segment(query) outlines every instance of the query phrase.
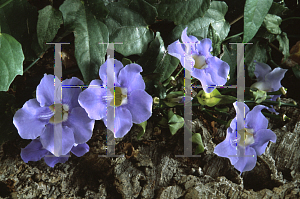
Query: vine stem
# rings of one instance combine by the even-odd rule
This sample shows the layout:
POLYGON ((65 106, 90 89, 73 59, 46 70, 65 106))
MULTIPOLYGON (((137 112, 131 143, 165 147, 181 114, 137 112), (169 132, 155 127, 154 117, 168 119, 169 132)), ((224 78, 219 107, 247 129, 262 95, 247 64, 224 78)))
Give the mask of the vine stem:
POLYGON ((244 15, 243 13, 242 15, 241 15, 230 23, 230 26, 237 22, 238 21, 245 16, 244 15))
POLYGON ((235 35, 231 35, 233 36, 227 37, 227 38, 223 40, 223 42, 230 39, 238 36, 243 34, 245 32, 242 32, 235 35))

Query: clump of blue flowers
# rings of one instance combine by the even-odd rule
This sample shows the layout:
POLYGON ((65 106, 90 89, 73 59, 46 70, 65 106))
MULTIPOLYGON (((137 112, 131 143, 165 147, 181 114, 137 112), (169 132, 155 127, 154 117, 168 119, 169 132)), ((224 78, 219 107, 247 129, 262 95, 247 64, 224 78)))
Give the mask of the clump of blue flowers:
POLYGON ((260 105, 255 106, 251 111, 247 105, 241 102, 235 102, 233 105, 237 113, 241 111, 237 105, 237 103, 241 103, 244 104, 245 118, 245 124, 244 128, 238 129, 237 126, 237 116, 232 120, 230 126, 227 130, 227 134, 225 140, 217 145, 213 152, 219 156, 229 158, 231 163, 238 171, 243 172, 252 170, 256 166, 257 157, 263 154, 269 142, 269 141, 276 142, 276 134, 268 128, 268 121, 266 117, 261 113, 261 110, 267 108, 266 106, 260 105))
POLYGON ((195 36, 187 36, 187 28, 185 28, 181 36, 182 43, 178 40, 174 42, 168 46, 168 53, 173 56, 179 59, 182 66, 190 72, 192 76, 196 78, 201 82, 203 89, 206 93, 211 93, 217 86, 224 85, 227 81, 227 77, 229 73, 230 68, 228 64, 217 57, 211 55, 210 53, 213 49, 212 48, 212 41, 208 38, 202 39, 200 42, 195 36), (190 63, 184 63, 186 58, 190 63))
MULTIPOLYGON (((54 94, 60 96, 60 91, 54 91, 54 75, 46 75, 46 73, 37 87, 36 94, 36 99, 31 99, 26 102, 21 109, 16 112, 13 118, 13 122, 17 129, 20 136, 24 139, 37 139, 39 136, 39 141, 44 149, 58 157, 69 153, 75 145, 87 143, 86 142, 91 138, 94 126, 94 120, 89 118, 88 115, 78 102, 78 97, 81 92, 81 88, 62 88, 62 116, 60 121, 54 120, 55 109, 54 108, 54 94), (62 136, 61 140, 56 140, 60 138, 54 136, 54 126, 62 123, 62 136), (61 154, 57 154, 54 149, 55 143, 62 143, 61 154)), ((64 80, 61 85, 83 85, 82 81, 75 77, 64 80)))
POLYGON ((107 127, 107 120, 114 120, 114 129, 109 129, 116 134, 114 134, 115 138, 120 138, 125 136, 129 131, 134 123, 139 124, 149 119, 152 114, 152 109, 153 99, 145 90, 145 84, 140 72, 142 72, 142 67, 137 64, 129 64, 124 67, 121 61, 115 60, 114 70, 115 76, 114 87, 108 88, 111 92, 106 92, 107 82, 107 61, 100 67, 99 74, 101 80, 93 80, 87 89, 82 92, 79 96, 79 103, 86 111, 89 117, 96 120, 103 120, 107 127), (115 117, 107 118, 106 110, 109 111, 115 111, 115 117), (99 89, 102 85, 103 89, 99 89))

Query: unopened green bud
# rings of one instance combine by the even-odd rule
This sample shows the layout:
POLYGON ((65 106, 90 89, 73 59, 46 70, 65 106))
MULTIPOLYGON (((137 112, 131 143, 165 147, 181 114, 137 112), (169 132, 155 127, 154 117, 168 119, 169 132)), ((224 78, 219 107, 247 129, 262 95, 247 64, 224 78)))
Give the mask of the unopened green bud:
POLYGON ((204 90, 201 90, 197 95, 198 102, 202 105, 206 105, 210 107, 212 107, 216 105, 220 102, 221 98, 219 97, 221 96, 220 92, 216 89, 215 89, 210 93, 205 93, 204 90))
POLYGON ((160 99, 158 97, 154 97, 153 99, 153 103, 157 105, 160 103, 160 99))
POLYGON ((283 87, 282 87, 279 89, 283 95, 286 95, 287 93, 287 89, 283 87))

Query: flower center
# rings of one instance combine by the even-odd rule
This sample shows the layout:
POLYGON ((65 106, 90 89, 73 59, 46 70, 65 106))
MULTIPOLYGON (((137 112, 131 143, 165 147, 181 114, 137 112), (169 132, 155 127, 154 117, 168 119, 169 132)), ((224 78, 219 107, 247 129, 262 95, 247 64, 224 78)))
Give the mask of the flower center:
POLYGON ((252 88, 257 88, 259 90, 269 92, 272 90, 271 84, 267 82, 259 81, 261 82, 256 82, 249 87, 252 88))
MULTIPOLYGON (((69 107, 67 104, 63 104, 62 107, 62 114, 60 118, 61 119, 56 120, 58 119, 54 120, 55 115, 52 116, 49 121, 50 123, 55 124, 63 122, 67 120, 68 119, 68 115, 69 107)), ((49 109, 55 114, 56 110, 55 112, 55 106, 54 104, 50 106, 49 105, 49 109)))
POLYGON ((238 131, 239 135, 240 133, 241 138, 239 144, 240 146, 245 147, 254 143, 253 133, 254 131, 255 130, 251 129, 244 128, 238 131))
POLYGON ((204 69, 208 67, 207 62, 206 64, 206 60, 204 56, 194 55, 192 55, 192 57, 195 61, 194 69, 195 68, 200 69, 204 69))
POLYGON ((108 93, 108 96, 104 96, 103 99, 106 100, 111 100, 110 102, 110 106, 114 106, 117 107, 127 103, 127 88, 115 87, 111 88, 110 89, 110 93, 108 93))

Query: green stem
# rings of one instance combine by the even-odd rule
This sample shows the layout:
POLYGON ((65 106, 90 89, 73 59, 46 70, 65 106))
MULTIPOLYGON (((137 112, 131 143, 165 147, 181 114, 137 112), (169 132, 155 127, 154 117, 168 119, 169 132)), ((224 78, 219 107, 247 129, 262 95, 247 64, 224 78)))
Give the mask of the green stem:
POLYGON ((243 13, 242 15, 241 15, 230 23, 230 27, 232 25, 244 17, 243 13))
POLYGON ((244 32, 242 32, 235 35, 231 35, 233 36, 227 37, 227 38, 223 40, 223 42, 232 38, 242 35, 244 32))
MULTIPOLYGON (((282 106, 289 106, 294 107, 298 107, 300 106, 290 103, 286 103, 274 101, 268 100, 266 100, 262 102, 259 104, 274 105, 278 105, 280 104, 282 106)), ((245 100, 244 103, 252 103, 256 104, 254 101, 250 100, 245 100)))
POLYGON ((176 79, 179 74, 180 74, 183 69, 183 67, 182 67, 177 74, 176 74, 174 78, 176 79))
POLYGON ((23 72, 24 73, 32 67, 40 58, 39 56, 35 61, 30 64, 23 72))
POLYGON ((1 5, 0 4, 0 9, 7 5, 8 4, 14 0, 8 0, 8 1, 4 3, 1 5))
POLYGON ((299 19, 300 21, 300 17, 288 17, 290 18, 283 19, 282 22, 293 19, 299 19))

